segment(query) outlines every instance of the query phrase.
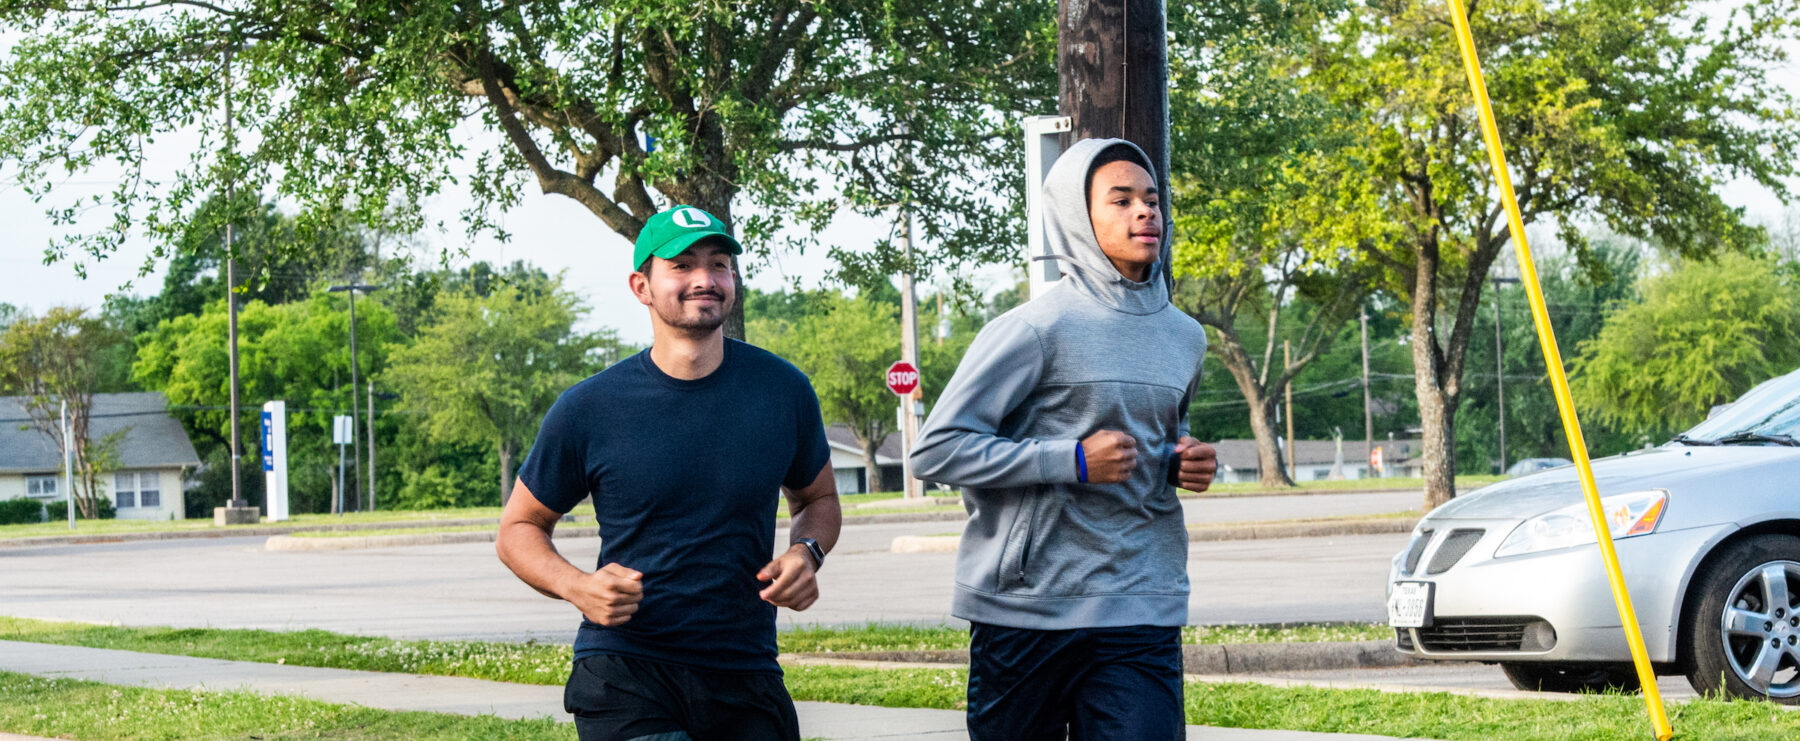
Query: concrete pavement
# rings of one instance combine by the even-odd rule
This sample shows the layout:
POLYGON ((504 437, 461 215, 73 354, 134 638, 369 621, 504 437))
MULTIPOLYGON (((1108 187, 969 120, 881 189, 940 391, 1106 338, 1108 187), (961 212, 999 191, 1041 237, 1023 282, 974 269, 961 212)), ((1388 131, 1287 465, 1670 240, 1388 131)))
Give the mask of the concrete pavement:
MULTIPOLYGON (((569 719, 561 708, 562 688, 434 676, 394 674, 219 660, 0 640, 0 670, 43 676, 160 688, 226 690, 245 690, 265 694, 297 695, 327 702, 362 705, 372 708, 522 718, 569 719)), ((921 739, 944 741, 966 738, 961 711, 887 708, 801 701, 796 705, 805 737, 835 739, 921 739)), ((1290 731, 1233 729, 1188 726, 1187 738, 1209 741, 1376 741, 1387 737, 1290 731)), ((1 733, 0 741, 11 741, 1 733)))

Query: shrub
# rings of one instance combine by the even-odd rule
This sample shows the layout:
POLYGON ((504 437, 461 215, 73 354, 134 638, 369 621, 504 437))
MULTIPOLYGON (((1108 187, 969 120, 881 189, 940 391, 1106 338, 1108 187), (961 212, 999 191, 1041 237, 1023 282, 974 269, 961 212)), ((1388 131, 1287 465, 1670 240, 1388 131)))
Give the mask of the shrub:
MULTIPOLYGON (((68 505, 67 500, 56 500, 44 503, 48 518, 55 519, 65 518, 68 505)), ((103 497, 98 500, 99 511, 99 519, 115 519, 116 513, 112 500, 103 497)), ((76 512, 77 519, 87 519, 80 511, 78 506, 76 512)))
POLYGON ((402 489, 382 503, 383 509, 398 510, 422 510, 454 507, 457 503, 459 482, 436 465, 430 465, 422 471, 405 471, 402 489))
POLYGON ((38 500, 26 498, 18 498, 6 500, 0 500, 0 525, 37 523, 44 522, 44 507, 38 500))

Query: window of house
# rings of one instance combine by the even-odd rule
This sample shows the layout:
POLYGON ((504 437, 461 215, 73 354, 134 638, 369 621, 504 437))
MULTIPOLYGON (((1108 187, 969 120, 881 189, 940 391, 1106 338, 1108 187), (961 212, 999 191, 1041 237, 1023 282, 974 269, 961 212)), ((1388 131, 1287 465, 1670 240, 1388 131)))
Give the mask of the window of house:
POLYGON ((115 475, 115 507, 120 509, 133 507, 154 508, 160 507, 160 472, 147 471, 145 472, 120 472, 115 475))
POLYGON ((122 472, 115 475, 114 499, 116 509, 136 508, 136 490, 135 473, 122 472))
POLYGON ((55 475, 47 476, 31 476, 26 478, 27 488, 27 495, 35 497, 54 497, 58 492, 58 480, 55 475))

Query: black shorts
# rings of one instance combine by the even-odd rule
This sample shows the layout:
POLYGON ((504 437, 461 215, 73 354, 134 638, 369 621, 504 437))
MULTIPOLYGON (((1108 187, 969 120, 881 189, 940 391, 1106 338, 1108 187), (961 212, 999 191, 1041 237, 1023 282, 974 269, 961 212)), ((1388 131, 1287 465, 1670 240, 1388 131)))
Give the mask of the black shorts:
POLYGON ((576 660, 565 690, 565 709, 573 714, 580 741, 710 741, 714 739, 737 741, 796 741, 800 739, 795 708, 779 674, 769 673, 712 671, 645 659, 603 654, 576 660))

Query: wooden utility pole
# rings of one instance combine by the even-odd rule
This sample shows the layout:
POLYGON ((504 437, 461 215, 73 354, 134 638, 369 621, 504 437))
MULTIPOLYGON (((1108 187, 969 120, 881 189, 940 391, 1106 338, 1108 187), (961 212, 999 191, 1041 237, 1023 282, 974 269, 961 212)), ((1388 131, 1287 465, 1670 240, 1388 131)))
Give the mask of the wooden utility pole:
POLYGON ((1060 83, 1059 114, 1071 118, 1071 140, 1090 138, 1123 138, 1145 150, 1155 168, 1165 224, 1170 223, 1169 172, 1169 129, 1165 5, 1163 0, 1059 0, 1058 70, 1060 83))
POLYGON ((1292 407, 1292 378, 1287 374, 1291 367, 1291 343, 1284 339, 1283 346, 1284 368, 1283 377, 1287 379, 1283 384, 1285 397, 1288 452, 1287 460, 1288 464, 1288 473, 1290 482, 1297 481, 1297 453, 1294 426, 1294 419, 1292 407))

